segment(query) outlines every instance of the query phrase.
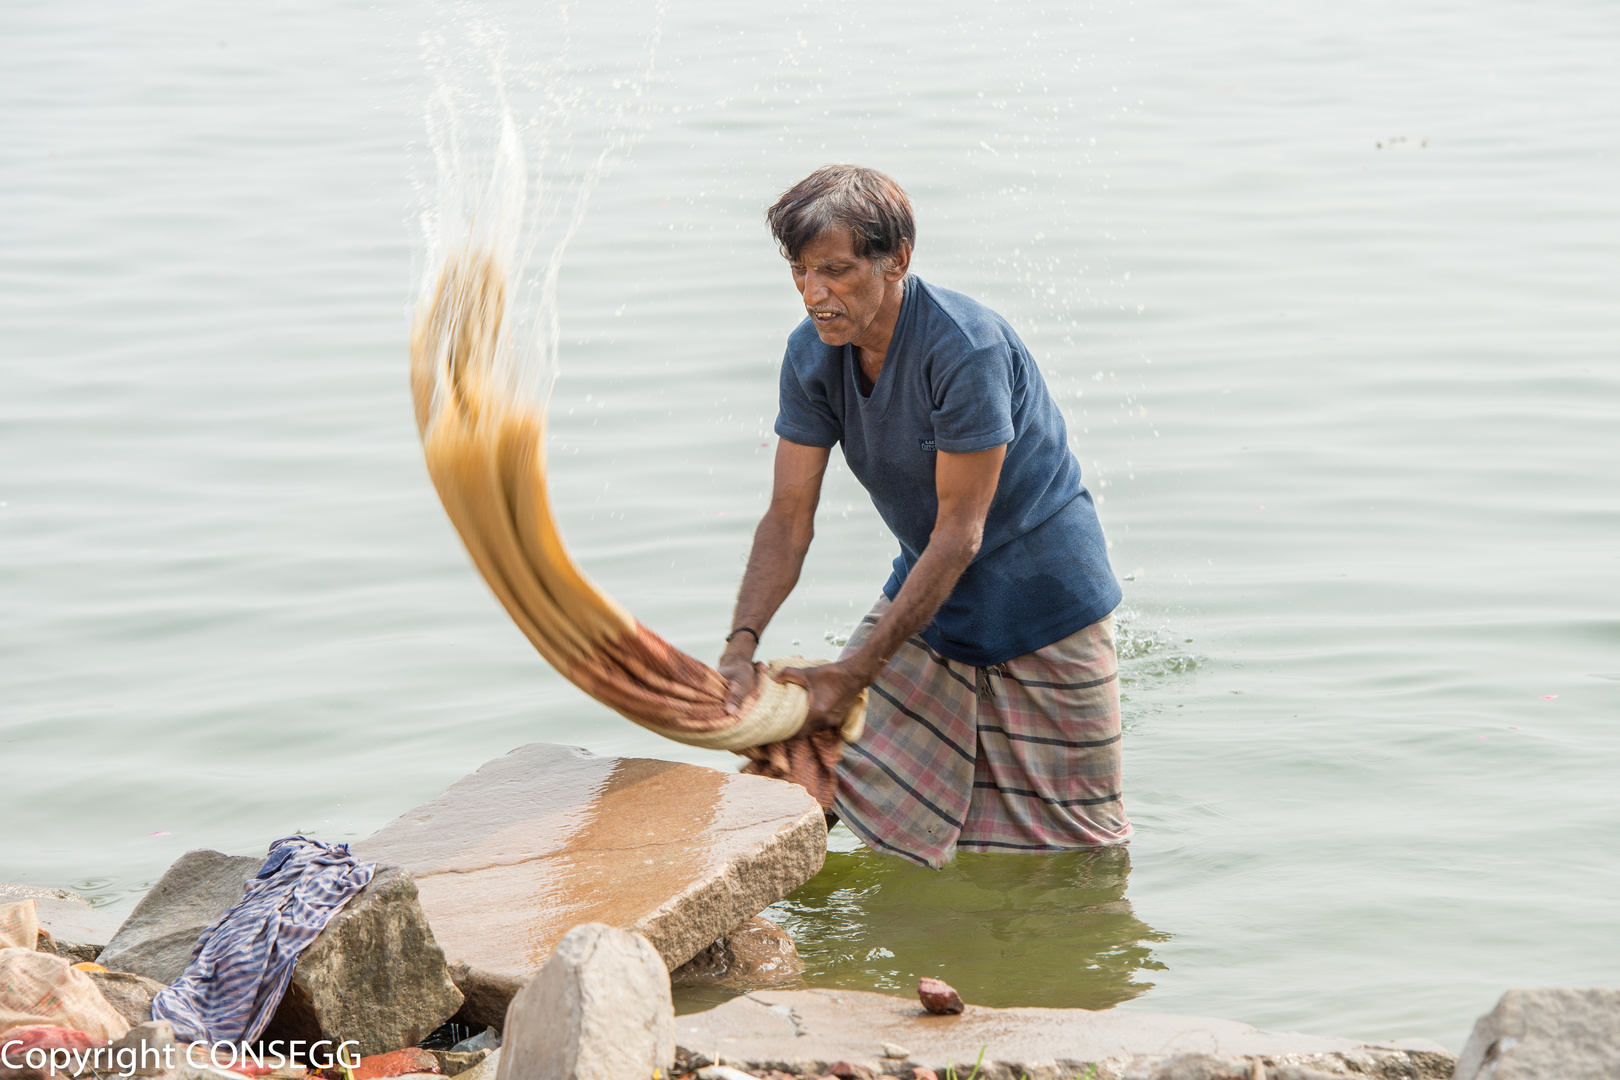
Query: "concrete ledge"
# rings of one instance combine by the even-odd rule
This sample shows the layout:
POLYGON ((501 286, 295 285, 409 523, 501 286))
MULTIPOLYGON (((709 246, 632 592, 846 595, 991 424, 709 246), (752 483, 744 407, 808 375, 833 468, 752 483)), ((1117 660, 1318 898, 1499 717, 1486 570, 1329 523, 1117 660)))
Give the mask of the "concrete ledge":
POLYGON ((983 1080, 1071 1080, 1096 1066, 1093 1080, 1113 1080, 1144 1059, 1195 1054, 1321 1067, 1323 1071, 1395 1078, 1450 1078, 1455 1059, 1437 1044, 1422 1039, 1375 1045, 1345 1039, 1263 1031, 1235 1021, 1121 1010, 1100 1011, 1032 1008, 994 1009, 970 1006, 960 1016, 931 1016, 916 1001, 867 992, 819 989, 788 991, 754 991, 707 1012, 677 1017, 676 1040, 688 1065, 719 1064, 758 1070, 770 1068, 801 1075, 820 1075, 837 1061, 866 1066, 875 1074, 909 1075, 907 1068, 921 1065, 941 1073, 953 1062, 965 1075, 985 1047, 983 1080))

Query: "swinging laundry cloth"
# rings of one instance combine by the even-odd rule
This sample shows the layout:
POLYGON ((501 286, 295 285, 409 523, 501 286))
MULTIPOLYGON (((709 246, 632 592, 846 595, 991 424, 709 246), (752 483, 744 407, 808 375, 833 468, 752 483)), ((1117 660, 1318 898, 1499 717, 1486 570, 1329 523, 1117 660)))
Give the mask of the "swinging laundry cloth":
MULTIPOLYGON (((1121 722, 1112 616, 1108 616, 1050 645, 1000 664, 977 667, 939 656, 919 636, 908 639, 874 683, 863 736, 845 747, 837 772, 833 812, 868 845, 935 868, 951 861, 956 851, 1045 853, 1125 843, 1133 833, 1122 802, 1121 722)), ((844 647, 846 655, 860 647, 891 602, 882 597, 844 647)))
POLYGON ((799 736, 809 706, 805 688, 770 677, 772 670, 812 663, 796 657, 757 666, 756 687, 735 711, 726 705, 727 682, 716 670, 675 648, 641 623, 583 574, 564 545, 551 509, 546 478, 544 408, 533 400, 523 368, 503 327, 509 281, 503 263, 494 253, 469 249, 450 253, 419 305, 411 331, 411 389, 427 467, 440 499, 479 571, 521 631, 548 662, 579 688, 639 725, 677 742, 749 755, 749 771, 798 782, 829 807, 841 741, 859 737, 865 704, 864 692, 837 732, 799 736))
POLYGON ((255 1040, 268 1025, 290 981, 295 962, 338 912, 372 880, 376 864, 355 859, 344 844, 331 844, 294 835, 274 842, 257 876, 245 885, 243 897, 200 935, 187 968, 177 980, 153 997, 151 1019, 171 1021, 179 1041, 238 1042, 255 1040))

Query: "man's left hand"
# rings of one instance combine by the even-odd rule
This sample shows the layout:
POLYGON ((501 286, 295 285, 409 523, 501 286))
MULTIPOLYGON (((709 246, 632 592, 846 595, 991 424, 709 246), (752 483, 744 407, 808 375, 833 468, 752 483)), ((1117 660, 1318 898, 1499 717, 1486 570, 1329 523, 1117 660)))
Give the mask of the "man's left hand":
POLYGON ((807 717, 798 734, 809 735, 822 730, 841 729, 850 709, 871 680, 864 672, 847 660, 804 668, 787 668, 777 676, 778 681, 798 684, 806 688, 809 694, 809 709, 807 717))

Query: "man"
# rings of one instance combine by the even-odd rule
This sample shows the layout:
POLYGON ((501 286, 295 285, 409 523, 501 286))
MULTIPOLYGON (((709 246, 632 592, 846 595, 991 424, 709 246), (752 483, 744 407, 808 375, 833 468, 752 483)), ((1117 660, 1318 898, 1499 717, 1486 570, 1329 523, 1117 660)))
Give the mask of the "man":
POLYGON ((814 515, 831 448, 836 444, 902 547, 881 597, 834 663, 783 673, 810 691, 805 733, 837 726, 862 688, 870 686, 865 733, 843 750, 833 812, 867 844, 937 868, 958 850, 1044 852, 1122 843, 1132 834, 1121 800, 1120 718, 1111 612, 1121 599, 1092 502, 1067 443, 1066 426, 1033 360, 1012 328, 990 308, 908 274, 916 230, 908 197, 892 179, 874 170, 837 164, 819 169, 787 191, 766 215, 808 314, 790 336, 781 372, 773 498, 757 530, 720 667, 734 705, 753 689, 758 636, 793 588, 812 537, 814 515))

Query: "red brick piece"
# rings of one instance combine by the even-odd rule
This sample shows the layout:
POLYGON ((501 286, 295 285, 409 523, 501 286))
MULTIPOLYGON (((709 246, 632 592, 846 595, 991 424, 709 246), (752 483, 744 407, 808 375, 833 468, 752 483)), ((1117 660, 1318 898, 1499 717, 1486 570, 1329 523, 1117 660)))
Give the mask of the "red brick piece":
POLYGON ((438 1061, 430 1051, 415 1047, 361 1058, 356 1067, 352 1071, 353 1080, 377 1080, 417 1073, 443 1074, 438 1061))
POLYGON ((936 1015, 959 1014, 964 1011, 965 1005, 957 991, 942 980, 922 976, 918 981, 917 991, 920 1002, 928 1012, 936 1015))

